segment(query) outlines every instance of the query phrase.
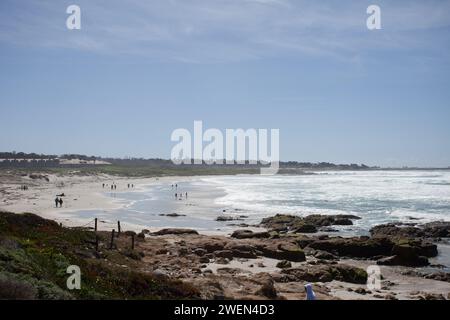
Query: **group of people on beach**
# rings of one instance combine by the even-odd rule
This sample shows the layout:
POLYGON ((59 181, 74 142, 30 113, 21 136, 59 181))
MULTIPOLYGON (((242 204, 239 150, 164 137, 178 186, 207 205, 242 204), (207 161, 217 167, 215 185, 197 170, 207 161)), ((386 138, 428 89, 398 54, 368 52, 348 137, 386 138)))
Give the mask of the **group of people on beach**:
POLYGON ((62 207, 63 203, 63 201, 62 197, 58 197, 58 195, 55 199, 55 205, 57 209, 59 204, 59 207, 62 207))
POLYGON ((24 185, 22 185, 21 184, 20 189, 26 191, 24 190, 28 190, 28 186, 24 185))
MULTIPOLYGON (((175 192, 175 199, 182 200, 183 197, 183 192, 175 192)), ((178 184, 172 184, 172 189, 173 189, 177 190, 178 188, 178 184)), ((186 192, 184 193, 185 195, 185 199, 189 198, 188 197, 188 193, 186 192)))
MULTIPOLYGON (((112 191, 113 190, 117 190, 117 185, 113 182, 110 187, 112 191)), ((127 185, 128 189, 130 188, 134 188, 134 184, 132 184, 128 183, 127 185)), ((103 188, 108 187, 108 184, 103 183, 102 186, 103 188)))

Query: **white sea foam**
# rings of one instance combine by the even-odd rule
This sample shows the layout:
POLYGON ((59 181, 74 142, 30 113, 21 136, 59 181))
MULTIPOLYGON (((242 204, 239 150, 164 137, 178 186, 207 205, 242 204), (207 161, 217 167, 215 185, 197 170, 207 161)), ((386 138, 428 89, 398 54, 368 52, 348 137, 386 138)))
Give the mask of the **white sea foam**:
POLYGON ((210 177, 202 179, 203 183, 214 185, 223 189, 227 195, 216 199, 216 203, 223 206, 247 210, 248 214, 265 215, 280 213, 304 215, 317 213, 322 214, 336 214, 349 213, 361 216, 365 224, 372 225, 392 221, 418 219, 422 222, 440 220, 450 220, 450 172, 446 171, 333 171, 312 175, 286 176, 282 175, 269 177, 253 176, 230 176, 210 177))
POLYGON ((233 227, 215 219, 225 213, 248 216, 245 222, 250 224, 259 222, 261 218, 281 213, 304 216, 311 214, 353 214, 363 218, 354 222, 354 226, 342 227, 344 231, 360 233, 366 233, 372 226, 393 221, 424 222, 440 220, 450 221, 450 171, 331 171, 308 175, 286 175, 268 176, 250 175, 197 177, 178 181, 178 188, 173 188, 170 183, 164 182, 142 186, 133 192, 119 193, 116 200, 127 203, 123 208, 106 212, 79 212, 78 215, 91 217, 95 215, 111 221, 119 220, 123 222, 144 227, 186 227, 209 231, 215 230, 228 231, 233 227), (176 219, 159 215, 174 212, 185 214, 176 219), (189 197, 181 200, 173 196, 177 193, 189 192, 189 197))

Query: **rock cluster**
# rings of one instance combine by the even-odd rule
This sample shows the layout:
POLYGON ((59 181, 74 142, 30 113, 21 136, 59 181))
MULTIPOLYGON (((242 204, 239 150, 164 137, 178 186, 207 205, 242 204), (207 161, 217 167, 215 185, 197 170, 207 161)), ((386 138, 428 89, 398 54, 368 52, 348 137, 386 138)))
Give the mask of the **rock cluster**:
POLYGON ((275 216, 263 219, 259 225, 273 231, 281 232, 304 233, 316 233, 322 228, 329 227, 335 225, 353 225, 352 219, 353 221, 361 218, 353 215, 311 215, 304 217, 289 215, 283 215, 279 214, 275 216))

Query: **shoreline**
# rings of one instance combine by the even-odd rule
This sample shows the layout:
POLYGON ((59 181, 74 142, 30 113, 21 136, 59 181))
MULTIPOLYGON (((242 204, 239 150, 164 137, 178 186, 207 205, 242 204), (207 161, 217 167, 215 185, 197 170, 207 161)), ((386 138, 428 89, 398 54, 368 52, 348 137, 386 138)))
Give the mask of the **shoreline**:
MULTIPOLYGON (((120 221, 133 231, 148 229, 154 230, 167 227, 193 227, 204 234, 228 234, 242 225, 249 227, 258 223, 264 218, 278 213, 304 216, 310 214, 334 214, 332 210, 327 213, 327 208, 311 207, 292 213, 281 210, 259 210, 261 205, 251 209, 247 208, 249 203, 240 201, 238 205, 228 199, 223 201, 230 193, 228 179, 242 178, 255 179, 255 175, 221 176, 212 175, 176 176, 133 178, 100 174, 83 175, 71 174, 35 174, 32 179, 30 175, 6 174, 0 171, 0 196, 1 194, 0 210, 18 213, 29 212, 51 219, 68 226, 84 225, 95 217, 105 220, 120 221), (172 195, 177 189, 169 189, 172 183, 182 184, 181 192, 189 191, 189 200, 173 201, 172 195), (54 201, 56 194, 65 193, 63 208, 55 208, 54 201), (238 216, 241 215, 246 218, 214 223, 219 216, 238 216), (111 192, 108 186, 114 181, 118 188, 111 192), (27 185, 29 190, 21 190, 20 185, 27 185), (128 188, 127 183, 134 184, 134 188, 128 188), (139 206, 140 201, 147 204, 139 206), (178 216, 167 215, 176 213, 178 216), (104 182, 107 186, 102 188, 104 182), (183 226, 184 221, 187 225, 183 226)), ((432 215, 426 218, 422 213, 418 212, 413 216, 392 212, 393 221, 385 220, 374 224, 373 216, 363 214, 363 219, 355 221, 352 227, 339 226, 332 231, 344 236, 367 235, 371 226, 392 222, 403 222, 407 224, 425 223, 429 221, 449 221, 450 217, 444 216, 440 217, 432 215)), ((319 175, 315 178, 320 181, 306 183, 326 184, 327 180, 319 175)), ((360 214, 343 208, 335 214, 360 214)), ((251 183, 265 184, 257 178, 251 183)), ((251 202, 252 205, 260 202, 256 200, 251 202)))
POLYGON ((126 207, 129 202, 110 196, 107 187, 102 188, 103 183, 110 185, 113 181, 119 187, 114 192, 115 195, 131 191, 126 186, 129 182, 135 185, 134 191, 141 191, 143 185, 149 185, 174 180, 179 181, 192 179, 192 177, 175 177, 131 178, 105 175, 73 176, 67 175, 61 176, 54 174, 45 174, 40 178, 32 179, 27 176, 26 177, 10 175, 8 180, 4 177, 0 186, 0 193, 2 196, 2 201, 0 204, 0 210, 15 213, 33 213, 46 218, 54 220, 68 226, 74 226, 85 223, 87 219, 72 214, 72 213, 84 211, 108 211, 120 209, 126 207), (63 198, 64 202, 62 208, 56 208, 54 202, 55 196, 62 193, 66 194, 63 198), (27 190, 21 190, 19 185, 26 185, 30 188, 27 190))

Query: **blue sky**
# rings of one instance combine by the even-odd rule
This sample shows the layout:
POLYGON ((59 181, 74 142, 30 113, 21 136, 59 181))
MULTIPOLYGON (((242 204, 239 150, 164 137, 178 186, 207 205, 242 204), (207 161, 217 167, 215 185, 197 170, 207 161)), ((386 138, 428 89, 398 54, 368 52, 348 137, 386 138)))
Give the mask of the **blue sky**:
POLYGON ((99 1, 90 0, 50 1, 1 0, 0 6, 0 150, 51 153, 78 153, 108 156, 170 157, 172 130, 179 128, 192 129, 194 120, 202 120, 205 128, 280 128, 280 154, 282 160, 323 161, 390 166, 410 165, 450 167, 450 1, 381 1, 221 0, 99 1), (369 31, 366 27, 366 9, 371 3, 381 7, 382 30, 369 31), (81 7, 82 29, 69 31, 66 27, 66 7, 74 3, 81 7))

